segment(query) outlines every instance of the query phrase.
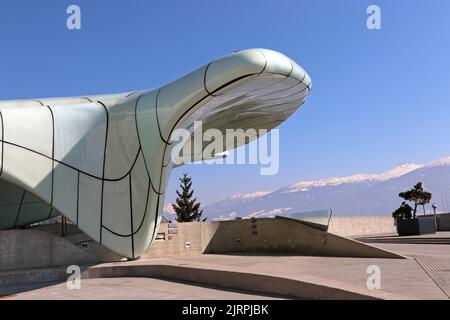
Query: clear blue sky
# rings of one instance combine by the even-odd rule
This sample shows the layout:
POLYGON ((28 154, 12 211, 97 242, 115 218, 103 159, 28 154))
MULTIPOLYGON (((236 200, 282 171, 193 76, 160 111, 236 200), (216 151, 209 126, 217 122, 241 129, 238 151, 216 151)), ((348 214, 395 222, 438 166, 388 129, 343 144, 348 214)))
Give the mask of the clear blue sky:
POLYGON ((450 5, 449 0, 391 0, 293 1, 235 0, 125 1, 5 0, 0 3, 0 99, 82 95, 126 91, 160 86, 216 58, 239 49, 257 47, 275 49, 291 57, 306 69, 313 79, 313 92, 304 107, 280 127, 281 149, 279 174, 272 176, 260 176, 258 166, 188 166, 174 170, 170 181, 167 200, 173 200, 178 175, 186 171, 193 176, 197 195, 205 204, 228 195, 258 191, 269 191, 305 179, 312 179, 363 172, 383 171, 405 162, 422 163, 450 155, 450 5), (66 7, 71 4, 80 5, 82 12, 82 31, 66 30, 66 7), (369 4, 378 4, 382 11, 382 30, 369 31, 366 27, 366 9, 369 4))

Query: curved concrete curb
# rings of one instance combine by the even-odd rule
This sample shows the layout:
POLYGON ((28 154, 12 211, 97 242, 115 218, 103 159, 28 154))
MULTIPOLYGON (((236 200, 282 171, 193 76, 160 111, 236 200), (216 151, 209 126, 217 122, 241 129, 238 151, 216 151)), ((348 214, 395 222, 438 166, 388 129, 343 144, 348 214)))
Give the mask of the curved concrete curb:
MULTIPOLYGON (((229 289, 251 291, 273 295, 285 296, 300 299, 341 300, 410 300, 414 298, 377 290, 371 290, 324 278, 304 275, 296 275, 290 278, 266 273, 252 273, 236 268, 217 265, 208 265, 174 262, 167 260, 152 260, 151 264, 147 261, 141 261, 125 263, 111 263, 92 266, 83 266, 82 279, 130 277, 149 277, 188 282, 201 285, 207 285, 229 289)), ((0 272, 0 287, 4 288, 23 285, 48 282, 65 282, 69 276, 64 268, 45 268, 4 272, 0 272)))
POLYGON ((302 299, 343 300, 403 300, 412 298, 386 292, 366 289, 357 287, 337 281, 304 275, 287 278, 269 274, 251 273, 215 265, 209 265, 205 267, 188 263, 177 264, 160 261, 160 263, 147 264, 140 262, 123 264, 103 264, 88 268, 81 276, 86 279, 93 278, 134 277, 151 277, 182 281, 225 288, 259 292, 274 295, 279 295, 302 299))
POLYGON ((363 238, 359 238, 355 240, 364 243, 379 243, 400 244, 429 244, 446 245, 450 244, 450 237, 367 237, 363 238))

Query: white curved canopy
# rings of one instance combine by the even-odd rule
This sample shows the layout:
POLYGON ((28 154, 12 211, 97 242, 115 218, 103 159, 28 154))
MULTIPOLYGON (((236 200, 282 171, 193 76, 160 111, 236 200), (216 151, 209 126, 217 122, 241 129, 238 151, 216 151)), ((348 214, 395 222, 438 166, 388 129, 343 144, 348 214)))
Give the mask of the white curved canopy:
MULTIPOLYGON (((214 128, 220 130, 241 128, 272 129, 284 121, 302 105, 311 89, 311 80, 305 71, 290 59, 277 52, 264 49, 250 49, 237 52, 212 62, 161 88, 120 94, 65 98, 0 101, 0 136, 2 144, 0 154, 0 229, 14 228, 41 221, 60 214, 64 215, 93 239, 116 253, 129 258, 139 257, 147 250, 155 236, 163 206, 166 183, 173 164, 169 156, 173 145, 170 141, 171 133, 178 128, 185 128, 192 132, 194 121, 202 120, 202 131, 214 128)), ((191 162, 215 156, 201 153, 190 155, 191 162)), ((227 145, 224 140, 226 151, 238 147, 237 142, 227 145)))

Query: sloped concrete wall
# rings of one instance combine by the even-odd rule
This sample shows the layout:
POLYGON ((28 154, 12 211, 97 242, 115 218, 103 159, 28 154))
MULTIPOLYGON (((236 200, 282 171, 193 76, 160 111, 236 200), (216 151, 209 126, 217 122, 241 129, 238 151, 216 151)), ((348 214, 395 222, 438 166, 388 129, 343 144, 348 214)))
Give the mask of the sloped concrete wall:
POLYGON ((328 256, 395 258, 399 258, 400 256, 361 243, 319 230, 291 220, 266 218, 266 219, 243 220, 197 223, 179 223, 176 228, 169 228, 170 224, 161 224, 158 234, 164 235, 164 240, 156 240, 150 249, 143 258, 159 258, 184 255, 239 253, 282 254, 288 254, 328 256), (177 229, 176 233, 169 234, 169 230, 177 229))
POLYGON ((253 253, 276 254, 291 254, 321 256, 362 257, 381 258, 401 258, 400 256, 365 244, 322 231, 306 225, 290 220, 278 218, 273 219, 269 218, 262 219, 229 221, 223 222, 214 222, 203 225, 202 230, 204 253, 220 254, 223 253, 253 253))
POLYGON ((94 264, 99 262, 97 259, 85 252, 68 241, 49 232, 38 231, 34 230, 9 230, 5 231, 0 231, 0 271, 53 267, 58 266, 68 266, 73 264, 80 265, 94 264))

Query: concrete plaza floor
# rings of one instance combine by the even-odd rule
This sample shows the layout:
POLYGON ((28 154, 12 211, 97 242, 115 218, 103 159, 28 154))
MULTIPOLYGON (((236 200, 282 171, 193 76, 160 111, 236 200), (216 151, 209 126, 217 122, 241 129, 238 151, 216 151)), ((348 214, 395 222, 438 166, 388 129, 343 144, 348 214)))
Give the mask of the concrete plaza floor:
MULTIPOLYGON (((139 267, 154 266, 172 266, 186 269, 189 274, 192 270, 221 271, 269 276, 285 279, 303 280, 308 277, 318 280, 319 285, 330 283, 345 289, 356 288, 362 290, 391 294, 406 298, 421 299, 450 299, 450 245, 432 244, 400 244, 378 243, 372 245, 404 255, 408 259, 380 259, 319 257, 276 255, 204 255, 177 257, 169 259, 153 259, 110 265, 139 267), (379 266, 381 273, 381 289, 367 290, 368 270, 369 266, 379 266)), ((193 283, 185 283, 140 277, 136 278, 123 277, 116 278, 82 279, 82 290, 68 290, 65 284, 53 284, 39 288, 34 287, 10 288, 7 294, 14 294, 13 299, 176 299, 254 299, 276 298, 277 295, 263 294, 256 292, 245 292, 229 288, 201 285, 193 283)))
MULTIPOLYGON (((86 279, 82 281, 81 288, 69 290, 65 283, 57 284, 20 293, 5 297, 6 299, 25 300, 89 300, 110 299, 131 300, 135 299, 142 300, 251 300, 284 299, 281 297, 264 295, 250 292, 230 290, 226 290, 209 286, 201 286, 189 283, 182 283, 150 278, 102 278, 98 279, 86 279)), ((27 287, 22 287, 15 290, 23 290, 27 287)))
POLYGON ((185 263, 195 263, 210 264, 212 269, 216 265, 249 270, 255 272, 268 273, 290 278, 302 275, 308 275, 324 279, 341 282, 362 288, 367 288, 367 280, 370 274, 367 273, 369 266, 379 266, 381 273, 381 291, 402 295, 407 298, 426 299, 449 299, 450 293, 450 246, 444 245, 404 245, 378 244, 379 247, 407 255, 408 259, 399 260, 395 259, 338 258, 326 257, 273 256, 223 255, 209 255, 194 257, 176 258, 175 260, 185 263))

